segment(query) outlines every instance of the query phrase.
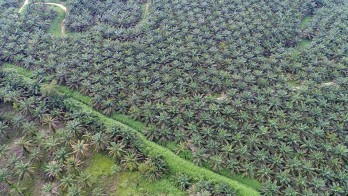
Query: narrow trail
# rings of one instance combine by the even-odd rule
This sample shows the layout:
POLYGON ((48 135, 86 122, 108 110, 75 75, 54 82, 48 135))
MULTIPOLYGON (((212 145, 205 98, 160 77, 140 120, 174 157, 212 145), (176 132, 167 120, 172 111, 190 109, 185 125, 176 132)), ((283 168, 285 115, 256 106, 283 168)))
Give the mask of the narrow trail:
MULTIPOLYGON (((66 14, 67 10, 67 7, 62 4, 55 3, 45 2, 37 2, 33 4, 42 4, 55 6, 61 8, 66 14)), ((66 33, 65 27, 64 22, 65 24, 65 18, 64 18, 61 23, 60 26, 61 24, 61 34, 64 36, 66 33)), ((24 9, 26 5, 27 6, 29 4, 29 0, 25 0, 24 4, 22 6, 19 11, 20 14, 24 9)))
POLYGON ((146 21, 148 14, 149 16, 150 10, 151 0, 148 0, 146 4, 145 5, 144 13, 143 14, 142 18, 138 23, 136 26, 141 26, 146 21))
POLYGON ((46 2, 43 4, 50 5, 57 6, 64 10, 64 12, 67 12, 67 7, 61 4, 53 3, 46 3, 46 2))
MULTIPOLYGON (((64 10, 64 11, 66 15, 67 9, 67 7, 61 4, 53 3, 45 3, 43 4, 56 6, 64 10)), ((65 28, 65 24, 64 26, 65 22, 65 18, 64 18, 61 23, 61 34, 64 36, 66 33, 65 28)))
POLYGON ((151 2, 151 0, 148 0, 145 6, 144 19, 146 18, 146 17, 149 13, 149 9, 151 2))
POLYGON ((29 4, 29 0, 25 0, 24 4, 23 4, 19 10, 18 14, 19 13, 22 13, 25 7, 29 4))

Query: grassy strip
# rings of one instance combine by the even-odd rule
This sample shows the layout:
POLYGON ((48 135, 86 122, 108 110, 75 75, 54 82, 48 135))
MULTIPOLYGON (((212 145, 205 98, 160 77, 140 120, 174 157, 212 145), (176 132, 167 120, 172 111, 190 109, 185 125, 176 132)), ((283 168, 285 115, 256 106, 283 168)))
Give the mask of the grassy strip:
POLYGON ((136 171, 137 172, 119 172, 117 179, 117 187, 116 192, 114 195, 118 196, 127 195, 147 195, 162 196, 160 195, 167 196, 183 196, 188 194, 178 188, 177 188, 171 177, 167 176, 153 182, 145 178, 140 172, 136 171))
POLYGON ((54 36, 58 36, 56 37, 62 36, 62 21, 63 21, 65 17, 65 13, 64 10, 59 7, 54 6, 54 10, 56 11, 58 15, 57 16, 52 23, 48 32, 49 33, 53 35, 54 36))
POLYGON ((93 103, 91 98, 87 96, 85 96, 80 93, 76 91, 74 91, 69 88, 65 86, 58 86, 58 91, 70 97, 72 97, 77 100, 91 107, 93 106, 93 103))
POLYGON ((27 77, 31 78, 33 76, 31 71, 29 71, 23 68, 12 64, 6 63, 5 62, 2 66, 2 69, 15 69, 18 73, 19 74, 24 76, 27 77))
POLYGON ((92 158, 85 171, 86 172, 91 175, 91 180, 95 187, 99 187, 106 191, 111 195, 187 195, 182 190, 178 189, 170 176, 165 176, 158 180, 154 181, 150 181, 143 176, 139 171, 122 171, 114 175, 112 168, 115 164, 115 161, 110 158, 106 155, 102 153, 96 153, 92 158))
POLYGON ((308 23, 311 19, 311 16, 305 16, 301 23, 301 29, 305 29, 308 23))
POLYGON ((110 117, 113 119, 127 125, 136 130, 140 132, 144 132, 143 131, 146 127, 146 125, 141 122, 131 119, 128 115, 120 114, 114 114, 110 117))
MULTIPOLYGON (((104 123, 108 127, 118 127, 123 130, 136 134, 139 140, 142 144, 142 147, 145 153, 149 154, 153 154, 162 155, 166 161, 169 167, 172 174, 183 173, 194 178, 198 177, 202 177, 212 181, 216 183, 225 183, 239 192, 240 195, 250 196, 259 195, 258 191, 253 188, 246 185, 240 182, 218 174, 208 169, 200 167, 187 160, 186 160, 175 154, 170 150, 154 142, 147 140, 145 136, 135 129, 114 119, 107 117, 91 108, 89 105, 82 102, 76 99, 73 96, 66 99, 67 105, 80 108, 84 113, 92 114, 94 116, 98 117, 100 121, 104 123)), ((21 76, 22 69, 12 65, 8 68, 16 69, 21 76)), ((79 93, 75 94, 70 92, 70 95, 79 95, 79 93)), ((79 96, 78 96, 80 100, 84 96, 79 96)), ((65 94, 64 90, 62 93, 65 94)))

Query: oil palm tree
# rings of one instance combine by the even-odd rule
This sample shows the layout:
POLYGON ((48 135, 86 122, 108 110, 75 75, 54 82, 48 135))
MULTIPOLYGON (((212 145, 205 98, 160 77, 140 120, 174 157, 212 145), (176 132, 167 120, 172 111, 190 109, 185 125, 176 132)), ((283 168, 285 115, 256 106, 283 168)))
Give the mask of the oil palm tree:
POLYGON ((18 176, 20 180, 22 180, 26 177, 31 177, 34 172, 34 167, 32 167, 30 162, 25 162, 22 161, 15 163, 15 172, 17 176, 18 176))
POLYGON ((72 175, 68 174, 70 175, 67 175, 61 178, 59 182, 60 182, 59 187, 60 185, 61 190, 66 191, 71 187, 74 185, 75 181, 72 175))
POLYGON ((10 192, 9 190, 10 195, 15 195, 24 196, 25 194, 25 190, 26 192, 27 188, 23 186, 23 185, 18 182, 19 183, 12 184, 11 187, 10 192))
POLYGON ((48 126, 50 131, 55 131, 56 127, 57 128, 59 121, 54 117, 48 114, 44 114, 46 115, 43 115, 42 122, 43 125, 47 125, 48 126))
POLYGON ((32 141, 27 139, 28 138, 22 137, 18 139, 15 143, 17 145, 21 147, 25 153, 30 154, 30 150, 34 145, 33 146, 32 141))
POLYGON ((126 146, 122 143, 124 142, 117 142, 119 143, 113 142, 111 142, 109 146, 107 148, 109 156, 113 158, 115 160, 120 159, 124 154, 125 152, 126 154, 125 148, 126 146))
POLYGON ((60 177, 61 172, 63 171, 62 167, 59 163, 55 161, 52 161, 48 163, 45 167, 46 176, 52 181, 53 180, 60 177))
POLYGON ((91 175, 85 171, 81 171, 83 172, 80 172, 77 178, 77 182, 80 187, 83 188, 88 188, 92 186, 91 179, 91 175))
POLYGON ((75 157, 71 157, 67 159, 64 163, 64 165, 68 174, 77 174, 80 168, 79 167, 84 163, 75 157))
POLYGON ((7 134, 7 129, 8 127, 4 122, 0 122, 0 136, 5 136, 8 140, 9 138, 9 136, 7 134))
POLYGON ((73 150, 73 154, 75 154, 76 158, 83 156, 81 157, 83 157, 87 155, 89 146, 91 145, 87 144, 86 144, 84 140, 78 140, 77 142, 73 142, 71 145, 71 146, 73 150))
POLYGON ((121 161, 123 167, 126 169, 131 170, 129 171, 134 171, 138 166, 138 159, 137 154, 133 152, 128 152, 130 153, 126 153, 123 157, 121 161))
POLYGON ((91 137, 91 145, 94 146, 94 147, 96 151, 100 151, 105 150, 106 146, 106 140, 107 140, 106 136, 103 132, 99 132, 95 134, 91 137))

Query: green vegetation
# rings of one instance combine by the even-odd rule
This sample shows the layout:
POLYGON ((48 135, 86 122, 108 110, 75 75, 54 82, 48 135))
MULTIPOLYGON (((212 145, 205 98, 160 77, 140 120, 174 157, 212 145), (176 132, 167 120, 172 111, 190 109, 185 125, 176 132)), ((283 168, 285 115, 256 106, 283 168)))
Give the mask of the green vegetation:
POLYGON ((58 15, 54 20, 52 23, 50 28, 48 32, 53 35, 59 37, 57 36, 62 36, 62 23, 65 17, 65 13, 64 10, 59 7, 56 7, 55 5, 54 9, 58 14, 58 15))
POLYGON ((147 179, 138 171, 133 172, 129 171, 121 171, 115 174, 112 169, 115 164, 114 160, 103 154, 99 153, 93 155, 92 159, 85 171, 91 175, 91 181, 98 187, 103 187, 110 190, 116 192, 109 192, 110 195, 145 195, 143 194, 152 195, 159 195, 163 194, 168 195, 184 195, 186 194, 174 186, 174 182, 168 178, 169 176, 159 179, 161 180, 151 181, 147 179), (104 183, 108 181, 113 183, 111 187, 106 183, 104 183))
POLYGON ((307 24, 308 24, 311 19, 311 16, 305 16, 301 23, 301 29, 305 29, 307 24))
POLYGON ((142 142, 142 149, 148 154, 161 155, 167 163, 172 174, 179 173, 183 173, 194 178, 203 177, 207 179, 212 180, 215 182, 223 182, 227 184, 233 188, 239 191, 240 195, 247 195, 251 196, 254 195, 258 195, 257 191, 238 182, 223 176, 221 176, 207 169, 196 166, 190 162, 181 158, 173 153, 173 152, 153 142, 149 141, 139 132, 126 125, 112 119, 106 117, 100 113, 95 111, 86 105, 72 98, 66 99, 66 104, 70 107, 78 107, 83 113, 92 114, 96 116, 108 127, 118 127, 122 130, 128 131, 132 132, 136 134, 138 139, 142 142))
MULTIPOLYGON (((192 163, 176 155, 171 151, 153 142, 149 141, 138 131, 124 124, 113 119, 109 118, 98 112, 94 110, 87 105, 71 97, 65 100, 65 104, 67 108, 77 108, 83 113, 87 114, 91 114, 99 119, 98 120, 108 128, 117 127, 125 131, 134 133, 141 142, 141 148, 146 154, 161 155, 169 166, 169 171, 174 175, 178 173, 188 174, 187 175, 193 178, 204 178, 212 181, 216 183, 222 183, 222 182, 227 184, 239 192, 240 195, 258 195, 258 192, 254 189, 244 185, 239 182, 217 174, 207 169, 196 166, 192 163)), ((20 72, 17 72, 16 67, 12 65, 8 68, 1 69, 6 73, 11 73, 20 74, 20 72)), ((110 166, 110 162, 106 161, 106 166, 102 167, 102 172, 106 170, 106 167, 110 166)), ((255 188, 259 186, 252 180, 249 184, 255 185, 255 188)), ((98 160, 102 161, 104 160, 97 156, 96 159, 98 163, 98 160)), ((97 169, 96 175, 101 172, 97 169)), ((96 165, 92 163, 91 167, 96 165)), ((20 76, 24 78, 26 76, 20 76)), ((28 77, 26 80, 30 80, 28 77)))
POLYGON ((60 92, 70 97, 72 97, 77 100, 89 106, 92 106, 92 99, 91 101, 90 97, 82 95, 82 94, 76 91, 71 90, 67 87, 63 86, 58 86, 58 88, 59 92, 60 92))
POLYGON ((299 42, 299 46, 300 48, 304 48, 310 44, 311 42, 311 40, 305 39, 304 39, 299 42))
MULTIPOLYGON (((173 186, 190 195, 315 195, 324 193, 328 195, 347 195, 348 138, 346 133, 348 104, 347 93, 348 41, 348 4, 346 0, 267 1, 204 0, 200 1, 182 0, 107 0, 103 1, 73 0, 61 2, 68 10, 65 16, 53 6, 44 5, 37 0, 30 1, 23 12, 17 13, 23 2, 16 0, 0 0, 0 99, 0 142, 0 186, 6 194, 21 195, 26 181, 35 179, 37 186, 43 186, 35 195, 49 195, 53 194, 82 195, 88 192, 94 195, 117 191, 117 175, 94 177, 100 181, 91 187, 90 182, 93 176, 83 171, 92 161, 91 155, 100 153, 109 156, 120 168, 122 172, 131 172, 154 183, 161 180, 174 182, 173 186), (37 174, 32 171, 35 164, 41 165, 37 174), (61 27, 70 32, 63 36, 61 27), (111 183, 99 184, 103 178, 111 183)), ((147 195, 136 189, 142 185, 133 184, 127 192, 147 195)))
POLYGON ((114 160, 111 159, 107 156, 100 153, 96 153, 98 154, 93 155, 91 162, 85 170, 85 172, 86 172, 92 176, 91 179, 92 182, 95 183, 99 180, 101 176, 109 176, 114 175, 112 168, 115 164, 114 160))
POLYGON ((115 114, 111 116, 113 119, 122 123, 129 126, 130 127, 140 132, 144 132, 143 131, 146 127, 146 125, 138 121, 132 119, 128 116, 123 114, 115 114))
POLYGON ((117 193, 116 191, 115 195, 160 195, 177 196, 186 195, 183 191, 174 186, 174 184, 170 179, 164 178, 154 182, 149 181, 145 178, 138 172, 121 172, 118 176, 117 193))

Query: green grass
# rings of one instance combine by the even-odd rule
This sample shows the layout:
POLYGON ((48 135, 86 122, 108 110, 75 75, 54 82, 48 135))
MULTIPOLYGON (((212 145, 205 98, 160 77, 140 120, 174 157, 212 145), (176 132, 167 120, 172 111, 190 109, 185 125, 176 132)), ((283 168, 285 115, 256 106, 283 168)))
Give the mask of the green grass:
POLYGON ((90 163, 88 163, 88 167, 84 170, 91 175, 91 181, 95 186, 93 187, 100 187, 111 195, 142 195, 146 194, 151 195, 159 195, 163 194, 168 195, 185 195, 185 193, 180 190, 176 187, 174 182, 167 176, 157 181, 151 182, 146 179, 140 172, 136 171, 137 172, 124 171, 114 175, 111 168, 116 164, 113 160, 106 155, 101 153, 96 153, 92 158, 90 163), (109 182, 111 183, 104 183, 109 182))
POLYGON ((98 153, 93 156, 93 157, 89 166, 84 170, 91 175, 91 179, 92 183, 96 183, 101 176, 109 176, 113 175, 112 166, 116 165, 115 164, 115 162, 105 154, 98 153))
MULTIPOLYGON (((37 187, 35 186, 38 181, 40 180, 38 175, 31 175, 31 178, 26 178, 22 183, 23 187, 25 187, 24 195, 27 196, 31 196, 35 194, 37 187)), ((39 170, 41 170, 43 165, 42 165, 39 163, 35 163, 31 166, 34 167, 34 171, 35 173, 39 173, 39 170)))
POLYGON ((64 10, 59 7, 55 6, 54 7, 53 9, 57 12, 58 15, 54 20, 50 26, 50 30, 49 28, 48 33, 53 34, 51 35, 58 36, 56 37, 62 36, 62 28, 61 24, 65 17, 65 14, 64 10))
POLYGON ((11 64, 7 63, 4 63, 2 67, 2 68, 9 69, 15 69, 19 74, 24 76, 27 77, 31 78, 32 77, 32 73, 29 71, 21 67, 11 64))
POLYGON ((65 86, 58 86, 58 91, 70 97, 72 97, 77 100, 91 107, 93 106, 92 101, 92 99, 90 97, 83 95, 77 91, 74 91, 69 88, 65 86))
POLYGON ((242 176, 241 174, 234 174, 232 175, 229 170, 225 169, 219 172, 222 175, 230 178, 241 182, 245 184, 258 190, 262 187, 261 186, 260 182, 255 179, 250 178, 242 176))
POLYGON ((165 177, 159 180, 152 182, 146 179, 141 173, 137 171, 138 172, 121 172, 118 176, 117 191, 115 195, 119 196, 134 195, 148 195, 155 196, 159 195, 176 196, 187 195, 183 191, 177 188, 172 180, 167 177, 165 177))
POLYGON ((301 29, 305 29, 306 27, 306 26, 311 19, 311 16, 305 16, 301 23, 301 29))
POLYGON ((127 115, 121 114, 113 114, 112 117, 114 119, 135 129, 141 132, 143 132, 143 131, 146 127, 147 126, 143 123, 132 119, 127 115))
POLYGON ((299 42, 298 46, 302 49, 309 45, 311 42, 312 41, 307 39, 303 39, 299 42))

